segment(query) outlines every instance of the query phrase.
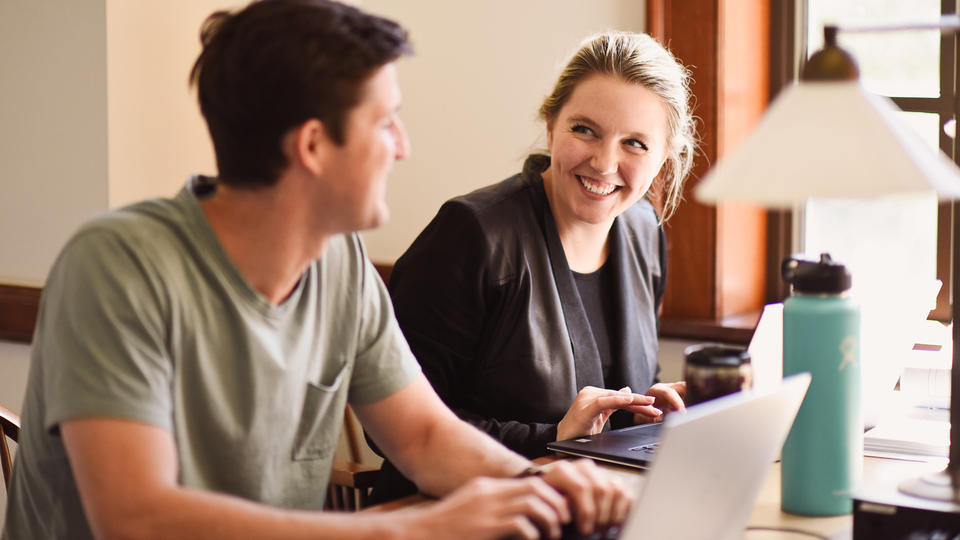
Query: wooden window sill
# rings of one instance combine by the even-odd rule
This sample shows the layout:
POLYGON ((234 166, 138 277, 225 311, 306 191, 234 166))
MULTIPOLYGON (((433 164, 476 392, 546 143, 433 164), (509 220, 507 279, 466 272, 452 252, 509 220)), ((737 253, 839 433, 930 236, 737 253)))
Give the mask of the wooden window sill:
POLYGON ((741 345, 748 345, 761 315, 761 310, 743 314, 728 316, 718 320, 704 319, 662 318, 660 325, 660 337, 697 341, 713 341, 741 345))

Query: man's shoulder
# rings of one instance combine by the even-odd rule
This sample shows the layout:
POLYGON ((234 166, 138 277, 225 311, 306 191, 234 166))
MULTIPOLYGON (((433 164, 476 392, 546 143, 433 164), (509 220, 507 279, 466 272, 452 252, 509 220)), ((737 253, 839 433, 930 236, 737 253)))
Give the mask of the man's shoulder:
POLYGON ((164 237, 177 234, 185 227, 183 210, 176 201, 169 199, 151 199, 108 211, 93 218, 82 225, 74 235, 73 240, 85 239, 90 236, 110 236, 122 240, 147 239, 160 240, 164 237))
POLYGON ((58 256, 50 274, 49 285, 62 281, 63 276, 77 273, 104 274, 102 281, 120 280, 127 284, 132 276, 138 275, 156 285, 176 278, 175 273, 192 273, 184 261, 196 259, 195 254, 211 251, 202 249, 190 227, 173 201, 159 199, 143 202, 106 212, 87 221, 68 240, 58 256))

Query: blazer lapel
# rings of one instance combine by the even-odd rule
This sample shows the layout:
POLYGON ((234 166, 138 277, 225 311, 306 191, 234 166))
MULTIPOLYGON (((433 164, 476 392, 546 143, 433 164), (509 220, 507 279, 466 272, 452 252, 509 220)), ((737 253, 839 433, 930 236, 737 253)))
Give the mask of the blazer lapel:
POLYGON ((577 391, 589 385, 603 387, 602 373, 599 353, 572 274, 566 259, 554 220, 541 181, 535 184, 533 200, 541 219, 553 275, 561 301, 562 313, 571 342, 577 391))
POLYGON ((618 216, 611 229, 611 261, 614 265, 614 286, 617 293, 614 297, 617 307, 616 312, 619 316, 611 327, 615 341, 612 348, 614 359, 612 376, 616 383, 630 386, 634 392, 643 393, 656 376, 657 366, 656 358, 650 358, 650 350, 655 351, 658 337, 656 322, 650 323, 646 318, 651 317, 656 321, 656 315, 651 306, 656 299, 644 297, 646 289, 642 277, 648 274, 648 263, 632 243, 627 241, 626 227, 618 216))

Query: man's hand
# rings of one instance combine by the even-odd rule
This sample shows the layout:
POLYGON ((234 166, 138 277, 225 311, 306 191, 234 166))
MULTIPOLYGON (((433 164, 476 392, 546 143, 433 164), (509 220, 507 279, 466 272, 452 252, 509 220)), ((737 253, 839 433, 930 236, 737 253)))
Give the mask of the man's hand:
POLYGON ((572 517, 581 533, 589 534, 602 527, 624 523, 634 498, 612 477, 589 460, 578 460, 560 460, 544 466, 542 476, 519 479, 503 479, 481 478, 475 479, 427 509, 411 509, 395 514, 406 530, 405 538, 432 540, 438 530, 446 537, 474 539, 498 538, 509 536, 533 539, 546 535, 552 538, 560 538, 562 524, 570 523, 572 517))
POLYGON ((557 428, 557 440, 565 440, 581 436, 590 435, 600 433, 606 421, 614 411, 622 409, 646 417, 658 417, 662 415, 662 411, 654 407, 655 397, 632 393, 629 386, 617 391, 587 386, 580 391, 557 428))
POLYGON ((684 399, 686 391, 686 383, 682 381, 671 383, 656 383, 645 393, 649 396, 654 398, 653 409, 659 412, 652 415, 645 412, 637 412, 634 417, 634 423, 643 423, 661 421, 664 413, 675 411, 681 411, 685 409, 684 399))
POLYGON ((571 516, 569 507, 563 496, 540 478, 532 477, 521 479, 476 478, 427 509, 413 509, 396 513, 394 517, 406 525, 404 538, 432 540, 439 535, 445 538, 470 539, 495 539, 509 536, 535 540, 543 534, 553 538, 559 538, 561 534, 561 524, 570 522, 571 516))
POLYGON ((580 460, 562 460, 551 463, 544 467, 545 472, 541 477, 545 482, 563 494, 573 506, 575 522, 582 534, 590 534, 598 528, 623 523, 633 502, 633 496, 610 475, 595 465, 592 460, 582 459, 580 460))

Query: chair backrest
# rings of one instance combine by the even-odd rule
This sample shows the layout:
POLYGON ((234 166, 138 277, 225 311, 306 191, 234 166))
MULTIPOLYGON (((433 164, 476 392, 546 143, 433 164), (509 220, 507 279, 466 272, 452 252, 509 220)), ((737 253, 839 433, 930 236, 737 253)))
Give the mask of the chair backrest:
POLYGON ((349 460, 335 459, 333 463, 331 473, 325 505, 325 509, 340 511, 357 511, 367 506, 374 485, 380 473, 379 466, 364 465, 361 447, 361 438, 358 432, 358 423, 354 414, 348 405, 344 412, 344 421, 343 426, 349 460))
POLYGON ((0 404, 0 466, 2 468, 5 486, 9 486, 10 479, 12 471, 12 460, 7 439, 17 442, 19 441, 20 427, 20 416, 0 404))

